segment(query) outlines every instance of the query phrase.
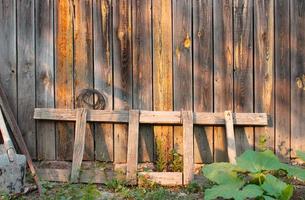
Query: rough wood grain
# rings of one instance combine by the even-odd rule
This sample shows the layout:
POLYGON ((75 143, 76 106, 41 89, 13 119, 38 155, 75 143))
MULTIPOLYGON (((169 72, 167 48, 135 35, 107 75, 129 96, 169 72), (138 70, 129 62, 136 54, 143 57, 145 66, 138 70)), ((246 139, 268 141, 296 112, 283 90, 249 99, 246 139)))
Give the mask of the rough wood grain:
MULTIPOLYGON (((147 124, 182 124, 181 112, 177 111, 140 111, 140 123, 147 124)), ((71 121, 76 121, 76 110, 70 109, 63 109, 41 108, 36 108, 34 114, 34 119, 43 120, 71 121)), ((94 122, 107 122, 128 123, 129 119, 128 112, 123 110, 119 111, 90 110, 88 110, 88 114, 87 121, 94 122)), ((262 126, 267 125, 267 113, 233 113, 233 123, 236 125, 244 125, 242 126, 253 125, 262 126)), ((201 125, 225 125, 225 120, 222 113, 196 112, 194 112, 194 124, 201 125)))
MULTIPOLYGON (((133 108, 138 109, 152 110, 152 53, 151 30, 151 0, 133 0, 132 18, 133 30, 132 38, 133 44, 133 108)), ((148 125, 140 126, 140 131, 139 158, 139 162, 144 162, 153 161, 153 138, 152 127, 148 125)))
MULTIPOLYGON (((194 94, 193 98, 194 100, 194 112, 213 112, 213 33, 212 8, 213 0, 203 0, 201 1, 193 1, 193 41, 194 39, 193 49, 194 53, 193 54, 193 76, 194 86, 193 84, 194 94)), ((213 160, 213 127, 202 127, 194 126, 194 159, 195 163, 211 163, 213 160)))
MULTIPOLYGON (((125 110, 131 108, 132 100, 132 65, 131 58, 132 54, 131 49, 131 0, 113 0, 113 52, 114 87, 114 109, 118 109, 125 110)), ((127 129, 128 129, 126 125, 114 125, 114 150, 115 148, 114 162, 119 163, 126 162, 127 148, 127 129)))
POLYGON ((138 156, 139 136, 139 110, 130 110, 129 115, 128 134, 128 140, 127 159, 127 171, 126 178, 129 184, 133 184, 131 185, 137 184, 137 174, 138 156))
POLYGON ((141 182, 141 178, 144 180, 148 180, 161 185, 166 186, 173 186, 182 185, 182 180, 183 174, 180 172, 139 172, 138 176, 139 178, 139 182, 137 183, 141 186, 143 184, 145 184, 145 182, 141 182))
MULTIPOLYGON (((74 37, 74 87, 75 93, 74 100, 75 102, 82 89, 93 89, 93 68, 92 29, 92 0, 74 0, 74 37)), ((91 124, 87 124, 87 130, 85 146, 84 159, 87 160, 94 160, 94 126, 91 124)), ((93 102, 93 98, 91 98, 86 101, 93 102)), ((75 108, 80 106, 75 103, 75 108)))
POLYGON ((289 33, 290 29, 289 20, 289 1, 281 0, 275 0, 275 17, 274 15, 275 22, 275 75, 275 127, 276 135, 275 140, 276 144, 275 145, 276 153, 282 161, 289 161, 290 157, 290 53, 289 49, 290 47, 287 42, 290 40, 289 33))
POLYGON ((236 162, 236 147, 235 136, 234 132, 233 119, 232 112, 230 111, 225 111, 224 114, 225 118, 226 134, 227 146, 228 158, 230 163, 235 164, 236 162))
MULTIPOLYGON (((106 110, 112 110, 113 106, 113 102, 112 65, 112 25, 112 5, 111 0, 93 0, 93 16, 94 34, 93 38, 94 42, 94 88, 101 92, 106 98, 106 110)), ((95 143, 96 159, 102 161, 113 161, 114 152, 113 151, 113 124, 95 124, 95 143)))
MULTIPOLYGON (((214 35, 214 112, 222 112, 226 110, 232 110, 233 106, 233 40, 232 7, 233 5, 232 0, 215 0, 213 5, 214 35)), ((214 127, 214 161, 228 161, 227 154, 225 131, 223 127, 214 127)))
POLYGON ((273 15, 274 11, 274 5, 272 0, 265 0, 261 1, 254 1, 254 38, 255 42, 254 49, 254 60, 255 94, 255 112, 267 112, 269 119, 269 126, 262 128, 255 128, 255 148, 258 149, 265 148, 274 149, 274 130, 273 126, 274 122, 274 77, 274 37, 273 33, 274 27, 273 15))
MULTIPOLYGON (((235 112, 245 112, 249 113, 253 112, 254 108, 253 99, 254 94, 253 93, 254 88, 253 87, 253 0, 234 0, 234 108, 235 112)), ((253 127, 235 127, 236 146, 237 154, 238 156, 242 153, 247 149, 253 149, 254 145, 254 132, 253 127)))
POLYGON ((194 144, 193 133, 193 113, 190 111, 182 111, 183 133, 183 184, 186 185, 190 183, 193 179, 194 159, 194 149, 193 142, 194 144))
POLYGON ((32 116, 34 111, 35 105, 35 36, 34 29, 35 31, 34 16, 34 10, 35 0, 24 0, 22 1, 18 1, 17 6, 17 48, 18 54, 17 59, 18 67, 18 92, 17 103, 18 109, 17 118, 18 124, 23 132, 23 137, 28 147, 30 154, 32 158, 36 158, 36 139, 35 120, 27 116, 32 116))
MULTIPOLYGON (((53 18, 53 11, 54 1, 36 1, 36 22, 35 26, 36 32, 36 107, 45 107, 54 108, 55 104, 54 91, 54 51, 53 18)), ((55 126, 54 122, 37 122, 36 128, 37 132, 37 159, 42 160, 55 160, 56 156, 55 149, 56 142, 55 137, 55 126)))
MULTIPOLYGON (((172 69, 172 14, 171 16, 172 10, 171 0, 152 0, 153 25, 153 71, 153 107, 155 111, 169 111, 173 110, 173 90, 172 69)), ((173 147, 173 127, 169 126, 154 126, 155 160, 157 156, 156 145, 160 146, 158 152, 164 153, 161 156, 165 158, 165 162, 168 162, 170 159, 170 153, 173 147)))
MULTIPOLYGON (((74 100, 73 77, 73 4, 71 0, 56 0, 54 10, 55 8, 55 27, 56 29, 55 34, 56 38, 55 61, 55 104, 56 108, 70 108, 70 109, 74 107, 74 100)), ((56 126, 56 152, 58 160, 71 160, 72 158, 74 135, 74 125, 65 123, 57 123, 56 126)))
POLYGON ((0 81, 7 95, 9 102, 9 104, 13 112, 15 117, 17 117, 17 63, 16 40, 16 0, 4 0, 0 2, 0 8, 1 12, 0 19, 0 29, 1 27, 0 36, 0 72, 1 70, 0 77, 0 81))
POLYGON ((292 149, 291 156, 294 157, 296 156, 296 150, 305 151, 305 137, 304 135, 305 125, 304 121, 305 117, 305 79, 305 38, 304 34, 305 26, 305 1, 290 1, 291 15, 291 79, 291 147, 292 149))
POLYGON ((75 137, 73 149, 73 156, 71 174, 71 182, 73 183, 77 182, 81 168, 81 164, 84 156, 85 148, 85 137, 87 133, 86 134, 87 116, 87 110, 84 108, 79 108, 78 110, 77 108, 76 118, 75 133, 75 137))

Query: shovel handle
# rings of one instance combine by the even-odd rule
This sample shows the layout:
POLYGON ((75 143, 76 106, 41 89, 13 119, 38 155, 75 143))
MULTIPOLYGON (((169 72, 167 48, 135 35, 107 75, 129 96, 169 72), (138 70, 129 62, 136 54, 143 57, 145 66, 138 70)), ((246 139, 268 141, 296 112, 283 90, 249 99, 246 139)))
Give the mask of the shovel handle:
POLYGON ((0 130, 2 134, 2 137, 4 142, 4 146, 7 153, 10 161, 13 161, 14 155, 15 157, 16 152, 11 139, 8 132, 4 119, 1 109, 0 110, 0 130))

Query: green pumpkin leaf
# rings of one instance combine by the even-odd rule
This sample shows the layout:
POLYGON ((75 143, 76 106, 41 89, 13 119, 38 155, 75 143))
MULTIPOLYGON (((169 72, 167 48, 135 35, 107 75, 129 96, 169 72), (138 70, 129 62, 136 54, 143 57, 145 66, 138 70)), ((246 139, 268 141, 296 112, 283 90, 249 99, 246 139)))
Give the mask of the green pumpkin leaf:
POLYGON ((296 153, 297 157, 301 159, 301 160, 305 162, 305 152, 303 152, 299 150, 297 150, 296 153))
POLYGON ((241 190, 233 185, 217 185, 213 187, 210 189, 206 189, 205 191, 205 195, 204 199, 206 200, 210 200, 215 199, 220 197, 226 199, 245 200, 243 199, 254 198, 259 197, 263 195, 263 191, 260 187, 256 185, 251 184, 246 186, 242 189, 241 190))
POLYGON ((215 163, 207 165, 202 169, 204 176, 208 178, 209 180, 218 184, 228 184, 240 187, 244 184, 243 180, 238 177, 237 171, 239 170, 237 166, 229 163, 219 162, 221 163, 215 163))
POLYGON ((262 171, 269 170, 276 170, 280 169, 281 165, 281 164, 278 158, 274 155, 272 151, 268 150, 261 152, 256 152, 252 150, 246 150, 241 156, 237 158, 237 166, 247 171, 254 173, 258 173, 262 171))
POLYGON ((265 195, 263 195, 264 199, 265 200, 277 200, 275 198, 265 195))
POLYGON ((287 175, 290 177, 294 177, 301 181, 305 181, 305 169, 303 169, 299 167, 293 166, 286 164, 281 164, 281 169, 285 170, 286 172, 287 170, 287 175))
POLYGON ((277 199, 284 200, 289 200, 292 196, 293 192, 293 188, 292 185, 289 185, 283 182, 277 178, 269 174, 267 175, 266 175, 264 183, 261 186, 261 187, 265 192, 266 190, 267 195, 274 197, 277 199))

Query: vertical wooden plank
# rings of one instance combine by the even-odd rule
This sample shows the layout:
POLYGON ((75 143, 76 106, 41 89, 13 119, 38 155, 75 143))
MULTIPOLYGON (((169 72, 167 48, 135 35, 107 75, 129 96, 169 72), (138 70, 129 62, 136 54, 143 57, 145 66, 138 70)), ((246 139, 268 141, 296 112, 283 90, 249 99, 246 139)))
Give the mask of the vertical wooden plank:
POLYGON ((287 42, 290 40, 290 35, 289 31, 290 27, 289 22, 289 1, 281 0, 276 0, 275 3, 275 62, 275 120, 276 136, 275 140, 276 142, 275 146, 277 155, 284 161, 289 161, 290 157, 290 57, 289 46, 287 42))
MULTIPOLYGON (((152 60, 151 58, 152 54, 151 47, 152 49, 151 38, 151 0, 133 0, 132 8, 133 7, 132 13, 133 35, 133 78, 133 108, 138 109, 148 110, 152 110, 152 60)), ((153 141, 152 126, 148 125, 142 125, 140 128, 140 133, 139 158, 139 162, 144 162, 153 161, 153 141)))
POLYGON ((129 113, 128 135, 128 140, 127 159, 127 171, 126 178, 129 184, 137 184, 137 175, 138 155, 139 135, 139 110, 130 110, 129 113))
MULTIPOLYGON (((69 109, 73 108, 74 103, 73 74, 73 4, 71 0, 56 0, 55 13, 56 42, 55 57, 56 61, 55 74, 55 100, 56 108, 65 108, 69 109)), ((56 123, 57 157, 58 160, 71 160, 72 158, 74 135, 74 123, 56 123)))
POLYGON ((230 111, 225 111, 224 114, 225 122, 226 132, 227 148, 228 154, 228 158, 230 163, 235 164, 236 162, 236 147, 235 136, 234 132, 233 119, 232 112, 230 111))
POLYGON ((84 108, 79 108, 81 109, 77 109, 76 116, 75 134, 75 138, 73 148, 73 156, 71 174, 71 182, 73 183, 77 182, 81 168, 81 165, 83 158, 85 150, 85 140, 86 134, 87 114, 87 110, 84 108))
MULTIPOLYGON (((83 89, 93 89, 93 60, 92 37, 92 0, 74 0, 74 7, 75 11, 74 16, 74 82, 75 96, 75 100, 83 89)), ((94 160, 94 127, 92 124, 88 124, 86 137, 84 157, 85 160, 94 160)), ((93 98, 91 98, 87 101, 93 102, 93 98)))
MULTIPOLYGON (((222 112, 226 110, 232 110, 233 106, 233 40, 232 7, 232 0, 215 0, 213 8, 214 8, 213 16, 214 18, 214 112, 222 112)), ((227 161, 228 159, 227 155, 226 140, 225 131, 223 127, 214 127, 214 157, 215 161, 227 161)))
MULTIPOLYGON (((168 111, 173 110, 172 73, 172 17, 171 12, 172 14, 171 0, 152 0, 153 26, 153 93, 153 106, 155 111, 168 111)), ((154 129, 155 151, 156 153, 156 146, 159 146, 159 152, 162 152, 162 157, 164 157, 166 163, 170 160, 170 153, 173 147, 173 127, 169 126, 155 126, 154 129)))
POLYGON ((193 112, 191 111, 182 111, 183 135, 183 184, 186 185, 190 183, 193 179, 194 157, 194 150, 193 146, 194 142, 193 138, 193 112))
MULTIPOLYGON (((199 0, 201 1, 194 0, 193 3, 193 36, 194 44, 193 48, 194 54, 193 59, 194 65, 193 63, 194 71, 193 75, 194 85, 193 84, 194 91, 194 112, 213 112, 213 25, 212 21, 213 2, 212 0, 199 0)), ((213 162, 213 127, 202 127, 194 126, 194 157, 195 163, 209 163, 213 162)))
MULTIPOLYGON (((106 99, 106 110, 112 110, 113 106, 112 69, 112 6, 111 0, 94 0, 93 9, 94 39, 94 87, 99 91, 105 95, 106 99)), ((96 159, 102 161, 113 161, 113 124, 95 124, 95 143, 96 159)))
POLYGON ((254 36, 255 44, 254 49, 255 93, 255 112, 267 112, 269 119, 269 126, 255 128, 255 148, 259 149, 263 146, 265 148, 274 149, 274 130, 273 125, 274 121, 274 88, 273 84, 274 78, 273 79, 274 71, 274 20, 273 22, 274 5, 273 0, 263 0, 261 1, 255 1, 254 8, 254 36))
MULTIPOLYGON (((54 59, 53 22, 53 1, 36 1, 36 67, 36 107, 46 108, 54 108, 54 59)), ((56 147, 55 134, 55 122, 43 122, 37 121, 37 158, 40 160, 55 160, 55 151, 56 147)))
POLYGON ((35 104, 35 35, 34 31, 35 27, 34 20, 34 0, 23 0, 17 2, 17 35, 18 63, 18 98, 17 102, 18 106, 18 124, 23 132, 23 136, 29 150, 30 154, 32 158, 36 158, 36 141, 35 120, 28 116, 33 116, 34 112, 35 104))
MULTIPOLYGON (((126 110, 131 107, 132 99, 132 86, 131 45, 131 0, 114 0, 113 3, 113 48, 114 82, 114 109, 119 110, 126 110)), ((119 163, 126 162, 127 148, 127 125, 114 125, 114 146, 115 152, 114 159, 115 163, 119 163)))
MULTIPOLYGON (((189 0, 174 0, 173 3, 173 60, 174 82, 174 110, 192 110, 192 37, 192 14, 191 10, 192 6, 192 2, 189 0)), ((183 151, 182 145, 183 143, 183 135, 181 127, 174 127, 174 145, 177 152, 182 153, 183 151)))
POLYGON ((305 138, 304 134, 305 126, 304 122, 305 116, 305 78, 305 37, 304 33, 305 27, 305 2, 300 0, 289 1, 291 2, 291 65, 291 147, 292 149, 291 156, 294 157, 296 156, 296 150, 300 150, 305 151, 305 138))
POLYGON ((7 95, 11 108, 16 118, 17 115, 17 83, 16 79, 17 77, 16 72, 17 74, 17 70, 16 39, 16 4, 15 0, 4 0, 0 2, 0 8, 1 12, 0 19, 0 47, 1 45, 0 52, 0 81, 7 95))
MULTIPOLYGON (((234 108, 235 112, 246 112, 250 113, 253 112, 253 68, 253 0, 234 0, 234 108)), ((253 149, 254 141, 254 131, 252 127, 235 127, 236 146, 237 154, 238 156, 242 153, 247 149, 253 149)))

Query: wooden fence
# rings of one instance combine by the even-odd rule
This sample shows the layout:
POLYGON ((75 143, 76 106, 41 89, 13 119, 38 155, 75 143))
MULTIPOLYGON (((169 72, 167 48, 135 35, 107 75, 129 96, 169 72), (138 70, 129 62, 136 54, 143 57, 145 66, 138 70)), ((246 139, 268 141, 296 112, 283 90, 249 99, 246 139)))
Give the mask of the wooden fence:
MULTIPOLYGON (((263 128, 244 127, 236 128, 236 140, 239 153, 248 148, 272 148, 284 161, 295 156, 295 150, 305 150, 305 1, 301 0, 106 0, 1 0, 0 4, 0 81, 4 86, 32 156, 39 160, 71 160, 73 147, 74 124, 33 121, 34 107, 76 108, 75 99, 83 88, 95 88, 104 94, 107 99, 106 110, 126 110, 131 109, 156 110, 192 110, 198 112, 221 112, 225 110, 231 110, 235 112, 267 112, 270 118, 269 127, 263 128)), ((85 154, 84 159, 89 160, 113 161, 117 163, 126 163, 127 149, 127 125, 119 124, 101 124, 95 123, 87 126, 85 154)), ((182 152, 182 127, 144 125, 140 127, 139 158, 140 162, 153 161, 157 153, 169 161, 171 149, 175 148, 178 153, 182 152)), ((194 158, 196 163, 204 163, 227 160, 225 134, 223 127, 204 127, 194 126, 194 158)))

